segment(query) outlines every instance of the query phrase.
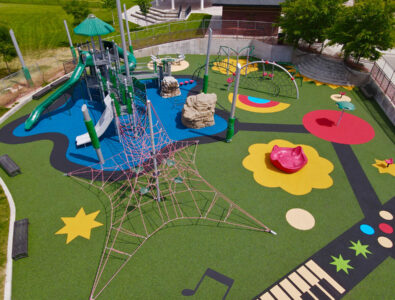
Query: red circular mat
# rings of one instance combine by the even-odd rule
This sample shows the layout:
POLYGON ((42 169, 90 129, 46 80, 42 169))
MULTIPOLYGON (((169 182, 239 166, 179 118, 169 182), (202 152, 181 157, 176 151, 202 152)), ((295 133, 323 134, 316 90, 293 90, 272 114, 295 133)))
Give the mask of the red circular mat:
POLYGON ((317 110, 306 114, 303 118, 303 124, 308 131, 319 138, 332 142, 343 144, 360 144, 368 142, 373 138, 375 134, 374 130, 370 124, 362 119, 351 114, 345 112, 338 126, 336 124, 342 111, 330 110, 317 110))
POLYGON ((379 226, 380 230, 385 233, 390 234, 394 231, 393 230, 392 226, 391 226, 388 224, 384 223, 380 223, 379 226))

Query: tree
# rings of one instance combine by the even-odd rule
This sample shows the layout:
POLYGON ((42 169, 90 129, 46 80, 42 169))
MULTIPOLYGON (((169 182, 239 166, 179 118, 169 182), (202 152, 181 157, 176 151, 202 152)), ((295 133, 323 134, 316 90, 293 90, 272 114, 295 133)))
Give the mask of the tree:
POLYGON ((73 0, 71 1, 66 2, 64 6, 62 6, 66 13, 73 16, 73 25, 76 26, 82 22, 91 12, 88 6, 88 2, 87 1, 73 0))
POLYGON ((381 55, 380 50, 386 50, 392 47, 394 42, 394 37, 393 33, 394 27, 394 16, 393 18, 394 9, 393 5, 384 0, 359 0, 354 6, 344 8, 341 14, 338 14, 334 24, 328 33, 328 35, 331 41, 330 44, 341 44, 345 60, 352 56, 359 61, 363 57, 372 60, 377 60, 381 55))
POLYGON ((281 5, 283 14, 280 18, 278 23, 281 27, 285 36, 285 40, 296 47, 301 39, 310 44, 317 42, 324 42, 327 35, 327 29, 331 27, 334 22, 337 12, 341 9, 342 0, 287 0, 281 5))
POLYGON ((150 8, 151 8, 151 0, 137 0, 136 2, 139 7, 141 12, 145 17, 146 19, 150 8))
POLYGON ((9 75, 11 72, 10 68, 8 64, 8 63, 12 61, 12 59, 16 57, 17 55, 16 51, 13 45, 12 40, 7 27, 2 25, 0 25, 0 55, 2 56, 2 60, 5 62, 9 75))
POLYGON ((102 4, 102 7, 109 10, 110 11, 111 11, 112 16, 113 24, 115 27, 115 23, 113 11, 116 7, 116 0, 101 0, 102 4))

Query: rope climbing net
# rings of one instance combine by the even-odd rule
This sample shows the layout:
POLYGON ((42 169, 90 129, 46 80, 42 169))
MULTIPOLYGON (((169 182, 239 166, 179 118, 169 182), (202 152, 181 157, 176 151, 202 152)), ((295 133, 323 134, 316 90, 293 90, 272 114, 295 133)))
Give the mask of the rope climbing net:
MULTIPOLYGON (((172 222, 176 222, 180 225, 189 225, 204 222, 220 225, 258 231, 271 232, 269 228, 218 191, 198 173, 195 163, 195 158, 197 146, 197 141, 174 141, 169 138, 155 111, 152 106, 154 124, 153 127, 155 151, 153 151, 147 114, 145 110, 135 109, 136 114, 116 119, 119 128, 120 140, 125 151, 117 155, 122 156, 122 165, 117 170, 123 170, 105 175, 96 167, 84 168, 67 174, 72 178, 87 184, 97 189, 108 197, 111 212, 108 217, 108 232, 91 292, 90 299, 95 299, 100 296, 147 240, 160 230, 166 227, 172 222), (157 164, 157 173, 154 167, 155 159, 157 164)), ((119 159, 110 158, 116 163, 119 159)))

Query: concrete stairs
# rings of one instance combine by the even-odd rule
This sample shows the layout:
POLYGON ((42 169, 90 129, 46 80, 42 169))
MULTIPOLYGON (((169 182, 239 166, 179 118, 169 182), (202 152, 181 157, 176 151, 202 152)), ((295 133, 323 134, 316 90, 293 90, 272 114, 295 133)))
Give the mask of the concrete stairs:
POLYGON ((147 25, 171 21, 178 20, 178 13, 177 11, 169 10, 161 10, 154 8, 150 8, 150 9, 146 17, 142 14, 140 10, 138 10, 134 13, 129 14, 131 15, 131 16, 140 20, 147 22, 147 25))
POLYGON ((323 56, 324 55, 312 54, 304 54, 296 56, 295 63, 299 70, 302 75, 312 79, 318 80, 318 81, 330 84, 348 86, 353 84, 350 82, 352 75, 348 68, 347 68, 342 60, 323 56))

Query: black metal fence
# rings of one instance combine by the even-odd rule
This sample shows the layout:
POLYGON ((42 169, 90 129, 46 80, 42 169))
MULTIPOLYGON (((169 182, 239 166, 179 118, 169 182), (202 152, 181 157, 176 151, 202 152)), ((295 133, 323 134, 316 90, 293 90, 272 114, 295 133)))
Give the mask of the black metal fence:
POLYGON ((395 72, 387 61, 383 58, 384 63, 383 64, 381 63, 375 62, 371 71, 371 76, 375 81, 377 84, 383 91, 393 104, 395 105, 395 82, 394 84, 395 76, 395 72))

